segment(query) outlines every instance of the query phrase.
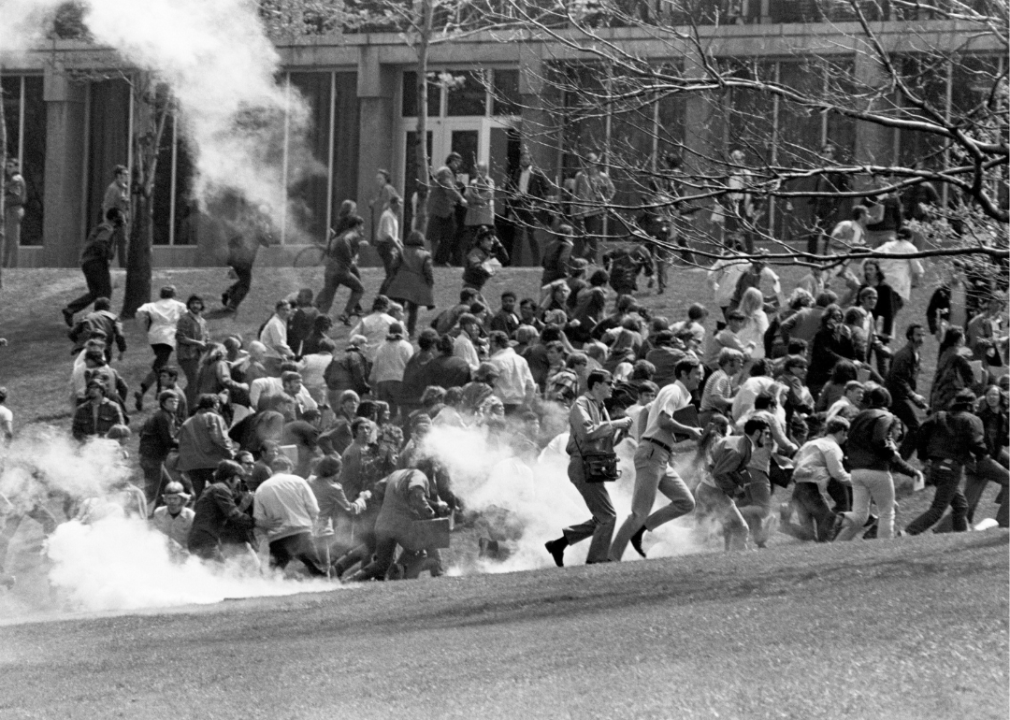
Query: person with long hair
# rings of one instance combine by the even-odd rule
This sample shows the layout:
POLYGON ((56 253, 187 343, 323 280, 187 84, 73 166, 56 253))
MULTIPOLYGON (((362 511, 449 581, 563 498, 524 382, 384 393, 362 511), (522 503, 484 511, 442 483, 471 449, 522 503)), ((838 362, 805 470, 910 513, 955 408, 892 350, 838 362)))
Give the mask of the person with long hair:
POLYGON ((854 303, 866 288, 872 288, 877 292, 876 303, 871 312, 875 323, 880 321, 880 332, 889 340, 893 335, 893 328, 894 320, 901 306, 901 299, 894 290, 886 281, 878 260, 874 259, 866 259, 863 264, 863 281, 858 291, 852 299, 854 303))
POLYGON ((850 339, 844 330, 842 309, 838 306, 833 304, 827 307, 822 315, 820 327, 814 338, 811 354, 811 362, 807 382, 813 396, 818 395, 826 382, 836 364, 841 360, 853 360, 853 351, 850 339))
POLYGON ((931 389, 930 406, 932 413, 946 410, 956 394, 961 390, 971 388, 974 383, 974 373, 968 358, 969 353, 965 346, 965 334, 962 328, 954 326, 947 328, 939 349, 937 366, 931 389))

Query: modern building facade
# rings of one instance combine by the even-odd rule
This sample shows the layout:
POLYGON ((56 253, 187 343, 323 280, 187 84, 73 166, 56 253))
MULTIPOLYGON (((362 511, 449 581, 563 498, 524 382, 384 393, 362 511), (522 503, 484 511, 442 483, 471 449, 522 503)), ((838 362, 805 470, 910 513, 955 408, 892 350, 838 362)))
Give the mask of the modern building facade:
MULTIPOLYGON (((576 171, 579 150, 636 149, 644 168, 669 148, 689 147, 697 157, 717 155, 741 142, 764 163, 781 162, 786 147, 793 160, 808 151, 812 163, 823 143, 831 141, 854 163, 888 164, 925 156, 930 137, 824 114, 799 112, 767 95, 731 91, 660 98, 636 112, 633 120, 603 107, 591 120, 568 124, 559 108, 566 105, 543 81, 550 67, 578 55, 545 37, 505 42, 495 33, 480 33, 430 47, 429 70, 451 80, 430 85, 427 119, 429 154, 436 167, 450 151, 460 152, 468 175, 476 161, 487 161, 499 189, 516 166, 521 145, 527 145, 540 168, 559 185, 576 171)), ((117 164, 132 164, 133 92, 113 51, 76 40, 54 40, 27 57, 0 65, 9 154, 21 160, 30 195, 22 231, 21 266, 73 266, 88 228, 98 221, 103 193, 117 164)), ((289 186, 288 193, 300 201, 280 229, 281 245, 264 253, 266 262, 288 263, 307 237, 323 240, 343 199, 355 199, 367 221, 378 168, 388 169, 405 198, 411 198, 416 168, 412 149, 417 130, 415 55, 396 33, 356 33, 304 37, 278 46, 284 63, 278 79, 306 97, 314 123, 307 142, 324 174, 289 186)), ((708 57, 756 68, 783 84, 821 82, 810 70, 810 57, 824 58, 864 79, 882 73, 870 56, 858 50, 860 27, 850 15, 825 16, 816 2, 757 0, 729 3, 712 0, 695 20, 708 57)), ((975 25, 921 16, 907 18, 893 13, 873 18, 875 31, 906 64, 930 50, 969 52, 970 58, 930 74, 923 91, 948 111, 980 101, 976 73, 1003 73, 1008 60, 995 38, 975 33, 975 25)), ((220 263, 220 237, 192 200, 192 150, 171 121, 163 136, 156 187, 154 266, 184 266, 220 263)), ((646 27, 612 27, 598 30, 601 36, 652 62, 689 68, 700 60, 694 43, 658 40, 646 27)), ((776 203, 770 205, 764 219, 771 231, 787 241, 806 220, 806 205, 776 203)), ((639 187, 616 174, 619 204, 634 205, 639 187)), ((687 24, 692 18, 670 16, 668 22, 687 24)), ((662 10, 643 5, 642 14, 662 10)), ((407 202, 405 226, 413 210, 407 202)))

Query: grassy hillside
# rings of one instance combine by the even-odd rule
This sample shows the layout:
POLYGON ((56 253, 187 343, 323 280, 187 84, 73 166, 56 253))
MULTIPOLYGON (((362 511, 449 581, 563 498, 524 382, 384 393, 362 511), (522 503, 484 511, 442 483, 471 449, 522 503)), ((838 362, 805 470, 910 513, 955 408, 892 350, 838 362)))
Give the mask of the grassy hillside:
POLYGON ((0 627, 0 717, 7 718, 298 718, 628 719, 663 718, 935 720, 1007 718, 1008 708, 1007 643, 1008 592, 1007 533, 992 532, 838 545, 781 548, 762 553, 699 556, 613 565, 368 585, 329 593, 233 602, 174 612, 0 627))

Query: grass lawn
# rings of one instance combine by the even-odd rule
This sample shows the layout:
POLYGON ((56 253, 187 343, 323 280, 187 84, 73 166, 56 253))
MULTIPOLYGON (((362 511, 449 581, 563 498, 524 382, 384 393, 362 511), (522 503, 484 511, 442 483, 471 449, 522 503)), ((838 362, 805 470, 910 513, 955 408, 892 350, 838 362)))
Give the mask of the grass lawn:
MULTIPOLYGON (((282 598, 244 600, 122 617, 80 618, 0 627, 0 718, 310 718, 340 715, 357 718, 847 718, 1007 718, 1007 533, 996 531, 828 546, 802 544, 780 535, 769 551, 734 555, 713 553, 641 562, 383 584, 282 598)), ((16 427, 45 422, 69 429, 68 383, 71 359, 59 308, 84 288, 80 272, 69 270, 13 270, 4 273, 0 334, 11 342, 0 350, 0 384, 8 386, 16 427)), ((217 338, 236 331, 250 338, 279 298, 303 286, 321 288, 321 269, 259 268, 251 293, 238 316, 210 322, 217 338)), ((711 301, 702 272, 674 268, 668 294, 639 296, 655 313, 678 319, 691 301, 711 301)), ((223 269, 157 271, 154 287, 173 282, 183 297, 196 291, 213 305, 227 283, 223 269)), ((11 547, 24 598, 45 597, 46 586, 30 550, 40 531, 27 522, 11 547)), ((132 389, 146 372, 151 356, 139 327, 127 325, 130 349, 119 368, 132 389)), ((536 297, 539 269, 505 270, 484 289, 492 303, 505 288, 536 297)), ((459 269, 437 269, 436 298, 442 308, 458 297, 459 269)), ((934 276, 899 320, 900 333, 910 321, 921 321, 934 276)), ((925 509, 930 492, 903 499, 899 524, 925 509)), ((937 348, 931 337, 925 347, 922 392, 927 392, 937 348)), ((364 270, 369 301, 382 271, 364 270)), ((790 290, 799 273, 783 270, 783 287, 790 290)), ((980 506, 980 518, 993 513, 990 492, 980 506)), ((348 329, 336 327, 338 346, 348 329)), ((0 622, 11 605, 0 602, 0 622)))
POLYGON ((368 585, 321 594, 237 601, 164 613, 68 620, 0 627, 0 718, 63 718, 398 718, 615 719, 674 718, 933 720, 1007 718, 1008 708, 1007 635, 1008 599, 1007 533, 988 532, 887 541, 781 548, 760 553, 708 555, 630 563, 368 585))

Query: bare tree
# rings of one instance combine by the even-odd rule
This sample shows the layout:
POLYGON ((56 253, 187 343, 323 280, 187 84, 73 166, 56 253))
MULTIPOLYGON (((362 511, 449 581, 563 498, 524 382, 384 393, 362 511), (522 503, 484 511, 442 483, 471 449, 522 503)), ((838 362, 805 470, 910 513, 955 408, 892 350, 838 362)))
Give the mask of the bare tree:
MULTIPOLYGON (((525 31, 499 35, 500 40, 540 44, 545 61, 536 71, 544 90, 539 114, 557 121, 537 128, 525 123, 523 132, 559 149, 556 168, 563 180, 584 164, 588 153, 602 155, 619 192, 606 205, 613 235, 631 231, 642 213, 666 214, 696 241, 695 257, 716 258, 725 246, 764 243, 775 261, 808 263, 819 259, 825 234, 857 203, 875 204, 894 193, 903 196, 923 257, 974 254, 1007 259, 1007 208, 1008 4, 997 1, 826 0, 779 5, 796 17, 759 18, 746 15, 763 4, 693 0, 638 3, 621 0, 582 0, 534 5, 522 0, 502 0, 500 13, 523 24, 525 31), (806 23, 803 30, 749 54, 739 31, 724 28, 762 20, 806 23)), ((676 251, 676 245, 659 239, 657 244, 676 251)), ((853 249, 843 246, 835 249, 845 256, 853 249)))

